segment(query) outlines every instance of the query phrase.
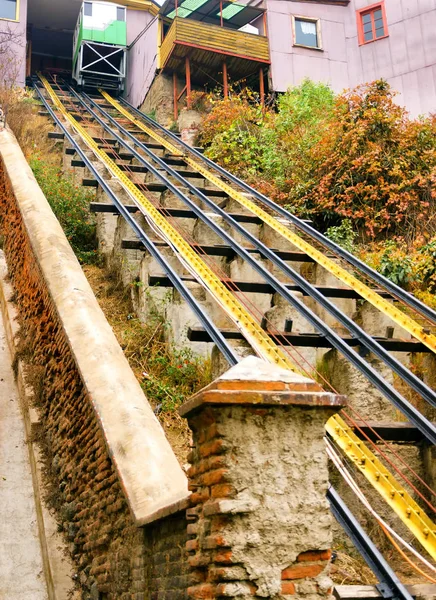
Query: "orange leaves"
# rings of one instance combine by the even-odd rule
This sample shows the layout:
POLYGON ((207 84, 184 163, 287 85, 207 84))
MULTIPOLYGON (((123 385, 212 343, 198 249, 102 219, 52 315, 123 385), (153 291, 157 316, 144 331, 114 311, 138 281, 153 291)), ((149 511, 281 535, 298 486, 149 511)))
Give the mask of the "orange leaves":
POLYGON ((350 218, 356 230, 370 239, 402 234, 409 242, 419 235, 431 236, 436 230, 436 116, 414 120, 394 100, 394 94, 387 83, 381 80, 360 86, 335 98, 328 87, 308 81, 280 96, 275 107, 262 110, 246 92, 222 101, 212 97, 205 103, 206 113, 202 130, 202 142, 207 148, 208 155, 273 199, 301 216, 308 216, 327 226, 343 218, 350 218))
POLYGON ((406 112, 393 101, 393 93, 385 82, 378 81, 359 87, 337 98, 334 117, 319 148, 325 155, 319 156, 313 186, 307 195, 306 202, 314 213, 332 211, 339 216, 352 218, 359 229, 363 229, 371 239, 383 234, 401 234, 412 240, 424 227, 433 227, 436 231, 435 210, 427 200, 436 175, 436 121, 434 117, 411 121, 406 112))

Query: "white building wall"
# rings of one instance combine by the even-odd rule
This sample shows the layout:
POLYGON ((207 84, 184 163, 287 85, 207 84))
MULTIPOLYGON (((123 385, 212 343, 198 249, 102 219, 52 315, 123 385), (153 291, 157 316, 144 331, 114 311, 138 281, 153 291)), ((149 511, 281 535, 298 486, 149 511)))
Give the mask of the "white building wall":
POLYGON ((270 43, 272 88, 283 93, 290 86, 298 85, 306 77, 330 84, 335 92, 380 78, 386 79, 399 94, 397 101, 406 106, 413 116, 436 111, 436 0, 385 0, 385 5, 389 37, 362 46, 358 45, 356 10, 375 4, 373 0, 351 0, 348 6, 341 6, 284 0, 266 0, 268 31, 270 43), (292 21, 290 15, 298 15, 321 19, 322 50, 293 47, 292 21))

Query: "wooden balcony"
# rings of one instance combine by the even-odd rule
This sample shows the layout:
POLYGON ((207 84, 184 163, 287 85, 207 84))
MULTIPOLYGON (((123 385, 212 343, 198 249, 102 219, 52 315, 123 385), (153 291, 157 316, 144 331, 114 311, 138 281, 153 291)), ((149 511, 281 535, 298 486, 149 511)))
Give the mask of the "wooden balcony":
POLYGON ((260 66, 270 64, 268 37, 248 33, 237 30, 204 23, 191 19, 175 18, 159 49, 159 68, 174 72, 183 72, 185 68, 185 59, 188 55, 192 66, 192 79, 201 79, 200 73, 206 71, 211 73, 220 71, 224 58, 226 61, 228 70, 233 78, 244 77, 255 71, 260 66))

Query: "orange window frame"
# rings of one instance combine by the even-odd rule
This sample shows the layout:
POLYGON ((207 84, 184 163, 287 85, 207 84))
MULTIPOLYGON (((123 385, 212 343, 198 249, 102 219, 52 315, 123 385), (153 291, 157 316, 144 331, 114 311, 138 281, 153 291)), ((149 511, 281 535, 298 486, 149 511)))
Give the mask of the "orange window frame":
POLYGON ((385 38, 389 36, 386 15, 385 5, 384 0, 363 8, 356 11, 357 22, 358 38, 359 45, 363 45, 371 43, 385 38), (382 13, 383 25, 384 31, 384 35, 379 37, 375 37, 374 12, 379 9, 380 9, 382 13), (363 20, 363 16, 367 14, 371 14, 371 23, 372 27, 373 39, 369 40, 364 40, 363 20))

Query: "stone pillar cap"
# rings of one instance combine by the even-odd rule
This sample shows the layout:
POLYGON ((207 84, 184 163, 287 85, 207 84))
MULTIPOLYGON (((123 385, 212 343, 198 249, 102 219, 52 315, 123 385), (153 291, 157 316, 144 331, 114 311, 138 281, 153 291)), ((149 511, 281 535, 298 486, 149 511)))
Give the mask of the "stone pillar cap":
POLYGON ((246 405, 281 406, 291 405, 306 407, 316 407, 331 408, 337 411, 346 404, 345 397, 329 392, 325 392, 319 384, 312 380, 299 374, 267 362, 255 356, 250 356, 245 358, 240 362, 192 397, 179 408, 179 414, 185 417, 205 404, 214 405, 246 405))

